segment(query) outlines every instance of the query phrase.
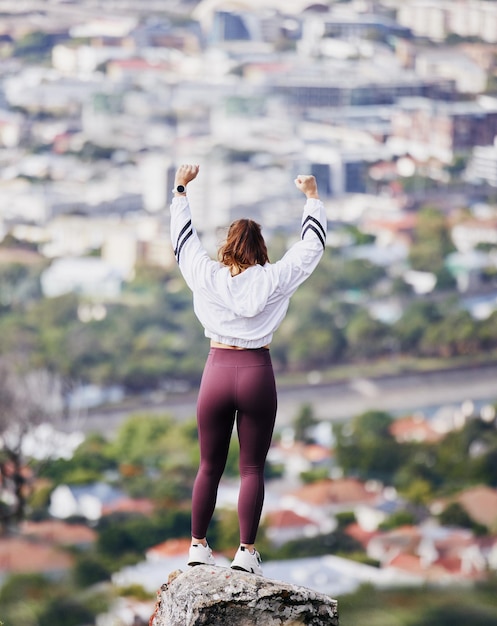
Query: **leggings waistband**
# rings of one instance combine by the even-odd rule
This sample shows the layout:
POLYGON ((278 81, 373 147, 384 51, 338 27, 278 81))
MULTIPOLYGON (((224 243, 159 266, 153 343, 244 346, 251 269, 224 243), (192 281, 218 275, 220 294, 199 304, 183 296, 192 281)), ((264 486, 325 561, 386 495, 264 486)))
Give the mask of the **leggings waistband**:
POLYGON ((268 366, 272 365, 271 357, 269 349, 265 348, 234 350, 222 348, 210 347, 208 358, 213 365, 232 367, 238 366, 242 367, 259 366, 268 366))

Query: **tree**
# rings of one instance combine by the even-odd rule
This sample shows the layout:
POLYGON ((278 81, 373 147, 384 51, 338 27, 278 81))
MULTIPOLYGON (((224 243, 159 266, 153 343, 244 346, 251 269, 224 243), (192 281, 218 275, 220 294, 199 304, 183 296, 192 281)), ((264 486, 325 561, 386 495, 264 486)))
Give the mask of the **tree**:
POLYGON ((319 423, 315 416, 312 406, 309 404, 304 404, 301 408, 294 421, 295 440, 301 442, 307 442, 309 438, 308 435, 308 431, 313 427, 319 423))
POLYGON ((393 422, 393 417, 387 413, 380 411, 368 411, 357 416, 347 423, 336 428, 336 453, 338 462, 347 474, 355 474, 365 478, 375 478, 389 482, 404 460, 402 450, 393 437, 390 431, 390 427, 393 422))
POLYGON ((426 329, 420 344, 420 349, 421 353, 428 356, 433 355, 445 357, 449 357, 461 354, 473 354, 478 352, 480 347, 480 343, 477 330, 478 324, 471 316, 469 312, 457 309, 449 310, 445 316, 440 320, 429 325, 426 329))
POLYGON ((16 525, 24 519, 29 483, 29 473, 23 448, 27 436, 33 428, 54 416, 54 409, 49 405, 53 395, 53 380, 44 371, 24 371, 13 361, 4 360, 0 361, 0 483, 4 492, 11 496, 3 505, 0 515, 0 523, 4 530, 11 524, 16 525))
POLYGON ((52 481, 56 484, 86 484, 101 480, 104 472, 117 469, 117 462, 112 456, 110 443, 100 434, 93 433, 86 436, 85 440, 77 447, 71 459, 55 459, 41 468, 40 475, 52 481))
POLYGON ((393 327, 393 331, 399 343, 400 349, 405 352, 416 353, 419 349, 419 345, 426 330, 429 326, 439 321, 442 317, 435 304, 428 301, 414 301, 409 307, 398 321, 393 327))
POLYGON ((277 559, 301 558, 333 554, 347 554, 359 552, 363 552, 363 546, 356 540, 339 528, 331 533, 310 538, 304 538, 291 541, 283 545, 277 550, 277 559))
POLYGON ((15 47, 15 56, 23 57, 31 55, 36 55, 40 56, 48 53, 53 44, 54 36, 41 31, 32 31, 19 38, 15 47))
POLYGON ((414 270, 433 272, 437 274, 443 269, 446 256, 455 249, 450 236, 450 232, 444 214, 440 211, 432 207, 423 207, 419 213, 417 226, 415 232, 415 240, 410 249, 409 258, 411 266, 414 270))
POLYGON ((348 351, 352 356, 369 358, 381 354, 385 351, 386 343, 388 336, 388 329, 386 325, 370 317, 367 311, 360 309, 352 318, 349 322, 346 329, 345 334, 348 346, 348 351))
POLYGON ((319 297, 311 296, 305 288, 295 294, 289 310, 289 314, 276 334, 273 341, 272 350, 275 362, 292 369, 303 370, 323 367, 339 358, 345 347, 345 341, 342 333, 337 326, 331 298, 323 294, 319 297))
POLYGON ((488 626, 495 623, 496 617, 496 613, 495 608, 480 606, 478 602, 465 605, 458 603, 447 603, 436 606, 427 606, 426 608, 417 619, 411 622, 413 626, 424 626, 428 624, 435 624, 438 626, 467 626, 469 623, 472 626, 488 626))
POLYGON ((456 526, 470 529, 478 535, 486 534, 486 528, 482 525, 474 521, 467 512, 465 508, 459 502, 450 502, 447 506, 439 515, 439 519, 441 524, 449 526, 456 526))

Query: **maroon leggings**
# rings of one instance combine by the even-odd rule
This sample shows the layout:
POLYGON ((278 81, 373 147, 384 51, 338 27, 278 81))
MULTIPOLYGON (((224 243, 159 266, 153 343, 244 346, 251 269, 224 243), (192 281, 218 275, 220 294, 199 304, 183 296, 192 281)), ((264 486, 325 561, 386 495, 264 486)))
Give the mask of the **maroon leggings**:
POLYGON ((194 485, 192 499, 192 535, 200 539, 204 538, 215 509, 219 483, 225 468, 230 442, 236 415, 238 436, 240 447, 240 472, 241 482, 238 503, 238 511, 241 543, 253 544, 258 530, 264 498, 264 467, 274 428, 277 404, 275 381, 269 350, 263 348, 252 350, 235 350, 211 347, 205 366, 200 387, 197 408, 197 415, 200 449, 200 465, 194 485))

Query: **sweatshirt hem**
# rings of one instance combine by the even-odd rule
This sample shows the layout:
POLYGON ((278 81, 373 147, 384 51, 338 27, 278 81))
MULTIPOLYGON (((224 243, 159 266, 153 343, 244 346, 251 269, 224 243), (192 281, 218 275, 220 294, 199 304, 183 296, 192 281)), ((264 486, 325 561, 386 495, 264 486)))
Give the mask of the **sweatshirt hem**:
POLYGON ((272 339, 273 333, 257 339, 253 340, 249 340, 224 336, 213 333, 206 331, 205 336, 214 341, 228 345, 249 349, 255 349, 263 347, 270 343, 272 339))

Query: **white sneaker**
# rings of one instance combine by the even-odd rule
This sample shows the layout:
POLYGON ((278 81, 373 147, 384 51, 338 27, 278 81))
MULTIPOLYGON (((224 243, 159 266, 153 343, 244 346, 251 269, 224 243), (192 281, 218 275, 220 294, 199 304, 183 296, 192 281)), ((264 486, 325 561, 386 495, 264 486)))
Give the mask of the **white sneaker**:
POLYGON ((231 565, 232 569, 244 571, 262 576, 263 574, 261 564, 261 558, 258 552, 254 550, 254 553, 250 553, 248 549, 242 546, 240 546, 231 565))
POLYGON ((209 545, 205 546, 199 543, 191 545, 189 552, 189 556, 188 565, 191 566, 201 565, 202 564, 214 566, 216 561, 212 555, 212 551, 209 545))

